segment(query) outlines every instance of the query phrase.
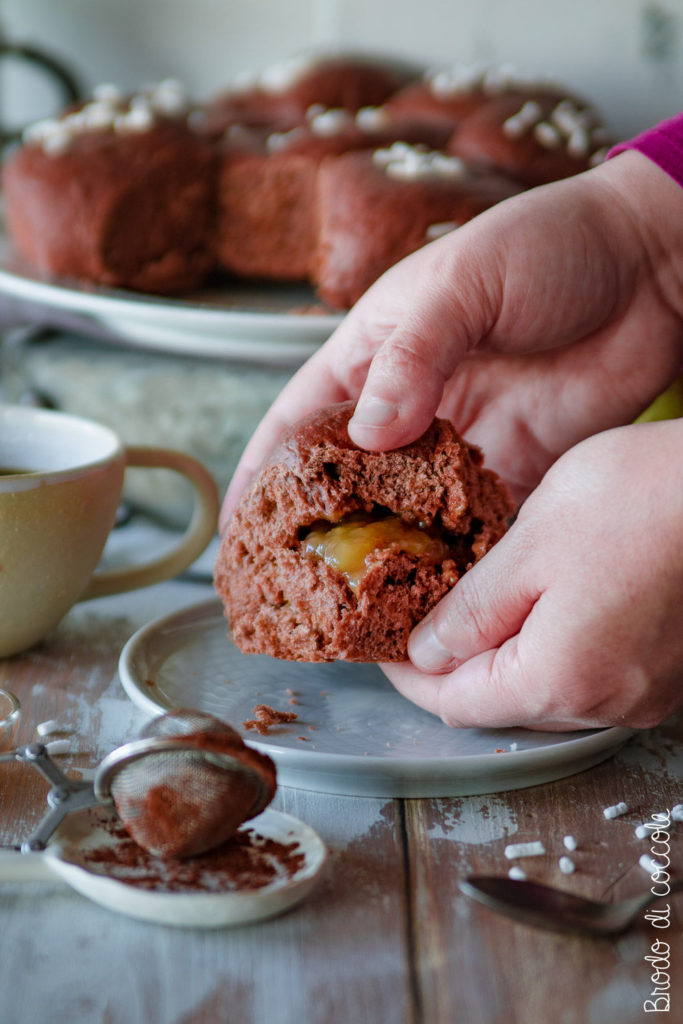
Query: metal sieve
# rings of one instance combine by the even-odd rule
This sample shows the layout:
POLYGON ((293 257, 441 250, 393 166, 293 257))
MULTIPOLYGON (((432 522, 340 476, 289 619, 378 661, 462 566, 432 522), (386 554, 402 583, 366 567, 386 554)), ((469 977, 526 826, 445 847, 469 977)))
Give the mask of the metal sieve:
POLYGON ((0 755, 0 762, 14 760, 34 767, 53 785, 47 795, 48 809, 34 831, 20 846, 22 854, 42 850, 68 813, 99 804, 113 802, 120 819, 140 846, 163 857, 183 857, 202 853, 224 842, 242 822, 261 812, 274 794, 261 773, 229 750, 245 748, 237 731, 213 716, 187 709, 177 709, 151 721, 139 739, 122 745, 107 755, 98 767, 92 782, 70 780, 50 757, 45 746, 35 742, 0 755))

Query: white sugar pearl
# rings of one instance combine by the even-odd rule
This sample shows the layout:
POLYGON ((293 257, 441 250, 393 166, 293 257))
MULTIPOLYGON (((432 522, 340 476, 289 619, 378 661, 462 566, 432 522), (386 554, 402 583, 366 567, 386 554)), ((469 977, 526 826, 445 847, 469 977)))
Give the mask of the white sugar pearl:
POLYGON ((565 874, 572 874, 575 870, 575 865, 573 861, 567 856, 561 856, 558 863, 561 872, 565 874))
POLYGON ((683 804, 676 804, 671 810, 671 820, 678 822, 683 822, 683 804))
POLYGON ((258 84, 262 89, 272 92, 280 92, 295 84, 301 76, 315 65, 315 61, 309 57, 298 57, 276 64, 262 72, 258 79, 258 84))
POLYGON ((534 101, 526 101, 517 115, 527 125, 533 125, 541 119, 542 113, 540 105, 534 101))
POLYGON ((99 102, 94 102, 85 106, 81 112, 81 118, 84 129, 103 129, 112 126, 116 115, 115 108, 105 103, 99 102))
POLYGON ((431 93, 438 98, 446 99, 454 93, 458 87, 452 76, 447 71, 441 71, 434 74, 431 78, 429 84, 431 93))
POLYGON ((468 92, 480 86, 486 69, 483 65, 474 65, 467 67, 447 68, 428 73, 427 77, 431 93, 438 98, 447 99, 459 93, 468 92))
POLYGON ((58 739, 48 742, 45 747, 49 755, 60 755, 69 753, 71 749, 71 741, 68 739, 58 739))
POLYGON ((114 126, 117 131, 124 133, 133 132, 133 133, 148 131, 154 125, 154 115, 150 107, 140 105, 127 113, 117 116, 114 122, 114 126))
POLYGON ((570 155, 576 158, 584 157, 588 154, 589 148, 589 139, 588 134, 582 127, 576 127, 570 134, 567 144, 567 150, 570 155))
POLYGON ((61 728, 59 724, 56 720, 47 720, 36 725, 36 733, 38 737, 43 738, 54 734, 54 733, 59 732, 61 728))
POLYGON ((293 141, 304 133, 304 130, 298 126, 286 132, 279 133, 275 132, 269 134, 266 140, 266 147, 269 152, 276 152, 285 148, 293 141))
POLYGON ((598 166, 606 160, 609 151, 607 147, 602 147, 593 153, 589 159, 589 165, 592 167, 598 166))
POLYGON ((110 83, 100 83, 93 90, 93 97, 95 100, 102 101, 106 103, 116 105, 122 102, 123 98, 122 90, 114 84, 110 83))
POLYGON ((665 870, 664 865, 659 862, 649 855, 647 854, 642 854, 638 862, 641 868, 651 875, 653 875, 660 871, 665 870))
POLYGON ((426 152, 420 149, 402 144, 396 144, 388 149, 374 151, 373 160, 385 169, 388 176, 403 180, 415 180, 427 178, 449 178, 455 180, 465 177, 468 173, 467 165, 459 158, 447 156, 438 152, 426 152))
POLYGON ((554 109, 551 114, 550 119, 551 123, 567 135, 569 135, 582 123, 579 118, 577 108, 568 100, 562 100, 554 109))
POLYGON ((621 803, 604 808, 603 813, 605 819, 613 819, 628 812, 628 807, 626 803, 620 802, 621 803))
POLYGON ((128 112, 142 112, 146 114, 152 112, 152 98, 154 93, 142 95, 140 94, 132 96, 128 105, 128 112))
POLYGON ((389 123, 390 119, 386 111, 378 107, 365 107, 358 110, 355 116, 355 120, 357 127, 364 131, 372 131, 381 128, 389 123))
POLYGON ((526 843, 509 844, 505 847, 504 854, 507 859, 513 859, 530 856, 538 856, 545 853, 545 847, 541 841, 533 841, 526 843))
POLYGON ((453 221, 432 224, 427 227, 425 234, 426 238, 431 241, 443 236, 459 226, 457 222, 453 221))
POLYGON ((157 84, 156 89, 157 92, 164 92, 181 96, 187 96, 185 86, 179 79, 170 77, 162 80, 157 84))
POLYGON ((504 120, 502 127, 503 133, 510 138, 518 138, 522 136, 526 130, 526 126, 518 115, 514 115, 504 120))
POLYGON ((555 127, 547 122, 541 122, 534 127, 534 137, 544 148, 553 149, 558 147, 561 143, 561 138, 559 133, 555 127))
POLYGON ((317 136, 322 137, 327 137, 332 136, 347 128, 351 127, 354 123, 354 117, 347 111, 339 109, 331 109, 315 116, 310 122, 311 131, 317 136))
POLYGON ((570 851, 575 851, 577 848, 577 841, 573 835, 565 835, 563 839, 563 843, 566 849, 570 851))
POLYGON ((72 139, 72 134, 67 130, 62 131, 56 131, 43 138, 42 147, 45 152, 50 155, 59 155, 67 151, 70 147, 72 139))
POLYGON ((508 877, 515 880, 526 880, 527 876, 525 872, 518 865, 513 865, 508 872, 508 877))
POLYGON ((165 79, 151 92, 150 100, 154 109, 169 115, 175 115, 184 112, 188 105, 188 98, 184 86, 178 81, 174 79, 165 79))
POLYGON ((436 173, 439 177, 458 178, 466 177, 467 172, 467 166, 463 161, 456 157, 451 157, 438 153, 434 153, 428 161, 428 168, 436 173))
POLYGON ((403 157, 414 148, 405 143, 399 141, 394 143, 389 147, 377 149, 373 153, 373 162, 384 165, 392 161, 403 157))
POLYGON ((33 123, 25 128, 22 135, 23 140, 28 143, 33 142, 41 142, 47 137, 59 129, 59 122, 55 119, 50 118, 41 120, 33 123))

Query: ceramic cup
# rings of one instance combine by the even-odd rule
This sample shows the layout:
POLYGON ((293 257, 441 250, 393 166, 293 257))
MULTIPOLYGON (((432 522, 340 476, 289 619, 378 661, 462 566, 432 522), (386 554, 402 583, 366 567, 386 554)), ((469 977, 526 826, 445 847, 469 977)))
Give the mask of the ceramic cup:
POLYGON ((0 405, 0 658, 24 650, 45 636, 77 601, 139 588, 168 579, 187 568, 206 547, 216 531, 219 501, 216 485, 208 471, 194 458, 172 449, 124 446, 113 430, 93 422, 63 413, 11 405, 0 405), (120 502, 125 469, 132 466, 169 468, 187 477, 195 489, 195 506, 191 521, 175 546, 160 557, 141 564, 98 571, 97 566, 120 502))

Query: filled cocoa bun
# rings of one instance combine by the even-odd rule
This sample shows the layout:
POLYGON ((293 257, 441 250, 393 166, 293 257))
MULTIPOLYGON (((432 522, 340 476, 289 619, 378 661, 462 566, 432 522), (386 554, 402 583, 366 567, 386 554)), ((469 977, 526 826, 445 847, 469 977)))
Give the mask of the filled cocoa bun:
POLYGON ((301 421, 282 442, 239 503, 221 540, 215 571, 215 587, 223 602, 234 642, 242 651, 291 660, 384 662, 405 660, 410 630, 504 533, 513 509, 505 488, 495 474, 483 466, 481 450, 463 440, 448 421, 436 418, 421 439, 395 451, 367 452, 350 440, 347 427, 355 405, 348 401, 318 411, 301 421))

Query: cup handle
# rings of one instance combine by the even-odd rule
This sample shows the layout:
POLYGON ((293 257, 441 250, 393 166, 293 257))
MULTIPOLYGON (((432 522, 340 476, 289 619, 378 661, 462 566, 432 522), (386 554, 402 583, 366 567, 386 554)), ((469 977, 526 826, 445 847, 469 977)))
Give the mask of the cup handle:
POLYGON ((126 467, 167 468, 186 476, 195 488, 195 503, 192 517, 186 530, 172 550, 158 558, 134 567, 119 567, 96 572, 79 600, 85 600, 144 587, 169 579, 183 571, 204 551, 216 532, 220 504, 217 486, 213 478, 203 465, 191 456, 170 449, 136 446, 127 446, 124 450, 126 467))

